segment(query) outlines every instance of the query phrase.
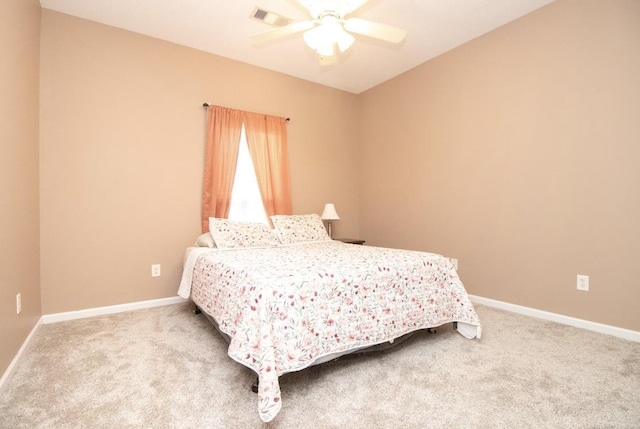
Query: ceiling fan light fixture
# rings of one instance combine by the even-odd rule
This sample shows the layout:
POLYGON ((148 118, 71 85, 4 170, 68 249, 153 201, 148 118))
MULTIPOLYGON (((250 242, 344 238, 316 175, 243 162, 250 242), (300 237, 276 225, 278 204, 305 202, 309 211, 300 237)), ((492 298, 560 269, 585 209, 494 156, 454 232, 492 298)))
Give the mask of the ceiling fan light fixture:
POLYGON ((306 44, 312 49, 322 56, 329 56, 334 54, 334 45, 338 44, 339 51, 344 52, 354 43, 355 39, 352 35, 345 31, 339 20, 335 16, 329 15, 322 18, 320 25, 310 30, 306 31, 303 35, 306 44))
POLYGON ((337 16, 343 17, 353 12, 369 0, 298 0, 311 14, 315 18, 319 18, 327 11, 333 11, 337 16))
POLYGON ((343 30, 337 35, 337 39, 336 42, 340 51, 341 52, 345 52, 354 43, 355 39, 352 35, 343 30))
POLYGON ((324 35, 322 33, 322 27, 320 26, 311 29, 303 33, 303 38, 305 42, 310 49, 317 50, 324 39, 324 35))
POLYGON ((316 50, 317 53, 322 56, 330 56, 334 55, 334 42, 324 41, 316 50))

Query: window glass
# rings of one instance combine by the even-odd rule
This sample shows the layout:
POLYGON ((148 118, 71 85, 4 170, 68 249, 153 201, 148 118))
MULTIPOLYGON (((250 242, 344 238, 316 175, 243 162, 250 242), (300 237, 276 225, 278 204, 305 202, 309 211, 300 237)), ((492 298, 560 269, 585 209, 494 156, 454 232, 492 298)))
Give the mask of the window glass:
POLYGON ((246 138, 245 130, 243 124, 237 164, 231 196, 230 209, 228 219, 249 222, 259 222, 269 224, 261 197, 257 180, 246 138))

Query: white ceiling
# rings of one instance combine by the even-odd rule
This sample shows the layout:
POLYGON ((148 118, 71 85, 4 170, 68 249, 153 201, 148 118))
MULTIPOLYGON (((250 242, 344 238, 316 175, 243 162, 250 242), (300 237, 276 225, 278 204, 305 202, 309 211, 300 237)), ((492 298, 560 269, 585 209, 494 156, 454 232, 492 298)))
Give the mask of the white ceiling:
POLYGON ((348 17, 354 16, 407 29, 407 37, 400 46, 390 45, 357 35, 355 44, 339 57, 334 65, 320 67, 317 54, 304 44, 301 33, 260 45, 250 41, 250 35, 275 28, 251 18, 255 6, 300 21, 310 19, 308 12, 295 0, 40 0, 42 7, 194 48, 328 86, 358 94, 464 43, 552 2, 554 0, 371 0, 348 17))

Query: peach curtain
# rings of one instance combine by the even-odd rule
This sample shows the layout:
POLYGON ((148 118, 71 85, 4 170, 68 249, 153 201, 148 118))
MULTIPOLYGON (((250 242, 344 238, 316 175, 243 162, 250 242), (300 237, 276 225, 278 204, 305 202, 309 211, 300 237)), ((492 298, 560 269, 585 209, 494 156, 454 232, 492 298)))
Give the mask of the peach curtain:
POLYGON ((216 106, 208 106, 208 112, 207 135, 205 157, 201 226, 203 233, 209 231, 208 217, 228 218, 231 195, 237 162, 242 125, 242 111, 216 106))
POLYGON ((291 214, 292 210, 286 134, 286 120, 283 118, 248 112, 217 106, 208 106, 208 117, 202 206, 201 225, 203 233, 209 231, 209 217, 228 218, 230 203, 237 162, 242 126, 244 122, 248 146, 251 154, 263 203, 267 216, 278 214, 291 214))
POLYGON ((286 120, 283 118, 254 113, 243 112, 243 120, 249 149, 253 162, 262 199, 267 216, 278 214, 291 214, 292 210, 286 131, 286 120))

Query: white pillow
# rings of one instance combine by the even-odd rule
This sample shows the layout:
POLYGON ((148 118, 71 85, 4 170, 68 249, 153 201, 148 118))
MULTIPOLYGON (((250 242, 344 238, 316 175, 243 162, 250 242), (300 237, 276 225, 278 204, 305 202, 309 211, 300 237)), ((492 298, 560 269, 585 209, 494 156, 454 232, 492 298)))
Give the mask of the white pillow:
POLYGON ((287 244, 304 242, 327 241, 331 240, 319 215, 315 214, 308 214, 304 215, 276 215, 270 216, 276 232, 280 240, 283 244, 287 244))
POLYGON ((216 247, 216 245, 212 236, 211 233, 207 232, 208 233, 201 234, 197 239, 195 243, 195 246, 202 247, 207 247, 212 248, 216 247))
POLYGON ((260 223, 243 222, 217 218, 209 218, 209 223, 210 231, 218 248, 260 247, 268 247, 277 246, 280 244, 277 237, 271 231, 267 225, 260 223))

